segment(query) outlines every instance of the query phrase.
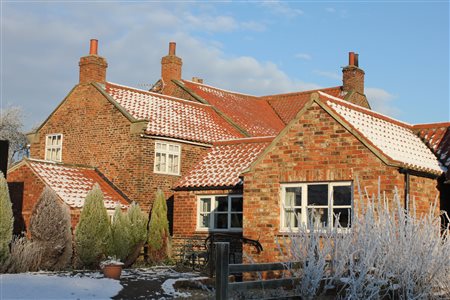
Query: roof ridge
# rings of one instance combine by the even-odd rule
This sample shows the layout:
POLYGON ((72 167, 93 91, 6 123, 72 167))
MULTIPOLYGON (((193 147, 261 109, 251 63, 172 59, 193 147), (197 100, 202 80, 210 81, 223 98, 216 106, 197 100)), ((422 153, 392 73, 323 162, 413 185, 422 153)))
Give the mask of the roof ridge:
MULTIPOLYGON (((339 88, 340 90, 342 86, 334 86, 336 87, 321 88, 310 90, 301 91, 284 93, 278 94, 273 94, 269 95, 261 96, 261 98, 276 97, 275 99, 270 99, 271 101, 276 100, 282 100, 284 99, 280 99, 277 97, 283 96, 291 96, 299 94, 306 94, 310 93, 319 92, 326 90, 330 90, 339 88)), ((264 100, 269 100, 267 99, 261 99, 264 100)))
POLYGON ((224 145, 235 144, 252 143, 256 143, 271 142, 277 136, 261 136, 259 137, 253 137, 241 138, 224 140, 220 140, 213 142, 213 146, 224 145))
POLYGON ((450 127, 450 122, 439 122, 435 123, 424 123, 414 124, 412 125, 414 129, 420 129, 418 128, 429 129, 435 129, 445 127, 450 127))
POLYGON ((202 86, 220 91, 237 95, 241 95, 242 96, 256 98, 255 100, 259 100, 258 98, 262 97, 249 94, 242 93, 234 91, 227 90, 209 85, 200 83, 187 80, 182 79, 182 81, 185 81, 193 84, 196 85, 202 86))
POLYGON ((354 109, 360 112, 368 114, 374 117, 376 117, 382 119, 386 121, 411 130, 413 129, 413 125, 396 119, 383 114, 363 107, 352 103, 347 101, 333 96, 321 91, 317 92, 322 96, 328 97, 329 99, 337 102, 352 109, 354 109))
POLYGON ((131 87, 118 84, 109 82, 106 83, 113 86, 115 86, 126 89, 132 91, 139 92, 161 98, 169 100, 174 100, 179 102, 193 104, 207 107, 211 107, 211 105, 198 102, 196 102, 180 98, 167 95, 165 95, 154 92, 143 90, 136 88, 131 87))

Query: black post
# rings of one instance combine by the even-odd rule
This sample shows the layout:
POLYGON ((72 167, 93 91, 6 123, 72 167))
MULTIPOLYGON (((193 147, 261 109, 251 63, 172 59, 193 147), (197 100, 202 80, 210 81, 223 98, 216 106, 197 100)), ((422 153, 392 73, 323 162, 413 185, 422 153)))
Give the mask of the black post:
POLYGON ((4 174, 5 180, 7 176, 8 161, 9 151, 9 141, 7 140, 0 140, 0 171, 4 174))
POLYGON ((228 288, 229 266, 229 242, 216 242, 215 245, 216 256, 215 254, 216 284, 215 283, 216 292, 216 300, 228 300, 228 288))

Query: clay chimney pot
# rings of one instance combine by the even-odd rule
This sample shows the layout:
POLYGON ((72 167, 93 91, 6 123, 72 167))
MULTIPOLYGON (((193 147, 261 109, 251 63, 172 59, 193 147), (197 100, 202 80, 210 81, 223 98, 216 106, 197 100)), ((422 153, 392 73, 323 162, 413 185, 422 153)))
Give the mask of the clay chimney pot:
POLYGON ((96 39, 91 39, 90 42, 90 49, 89 54, 92 55, 97 55, 98 53, 98 40, 96 39))
POLYGON ((171 56, 175 56, 176 54, 176 43, 174 42, 170 42, 169 45, 169 55, 171 56))

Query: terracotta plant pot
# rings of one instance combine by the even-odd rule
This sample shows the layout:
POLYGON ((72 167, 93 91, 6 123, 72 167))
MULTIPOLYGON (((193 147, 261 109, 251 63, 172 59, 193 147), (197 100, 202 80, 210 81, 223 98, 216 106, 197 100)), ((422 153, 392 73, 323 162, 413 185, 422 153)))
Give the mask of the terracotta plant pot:
POLYGON ((108 278, 119 280, 121 275, 123 265, 111 264, 107 265, 104 265, 102 270, 105 277, 108 278))

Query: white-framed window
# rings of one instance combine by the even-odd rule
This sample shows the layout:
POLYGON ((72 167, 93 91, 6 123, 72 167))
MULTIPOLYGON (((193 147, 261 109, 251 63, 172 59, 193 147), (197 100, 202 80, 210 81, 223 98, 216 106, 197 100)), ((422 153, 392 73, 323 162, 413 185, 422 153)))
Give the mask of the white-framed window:
POLYGON ((154 172, 157 173, 175 175, 180 175, 180 167, 181 147, 180 145, 171 143, 157 141, 155 144, 155 153, 154 172))
POLYGON ((243 211, 243 199, 242 195, 206 195, 198 197, 197 230, 204 231, 242 231, 243 211))
POLYGON ((45 156, 45 160, 59 162, 63 161, 62 160, 62 149, 63 135, 61 134, 50 134, 46 136, 45 156))
POLYGON ((283 231, 291 229, 295 229, 303 225, 310 231, 314 225, 314 229, 318 229, 335 226, 336 217, 339 217, 339 223, 342 228, 350 228, 352 216, 353 188, 351 182, 319 182, 315 183, 305 183, 281 184, 281 230, 283 231))

